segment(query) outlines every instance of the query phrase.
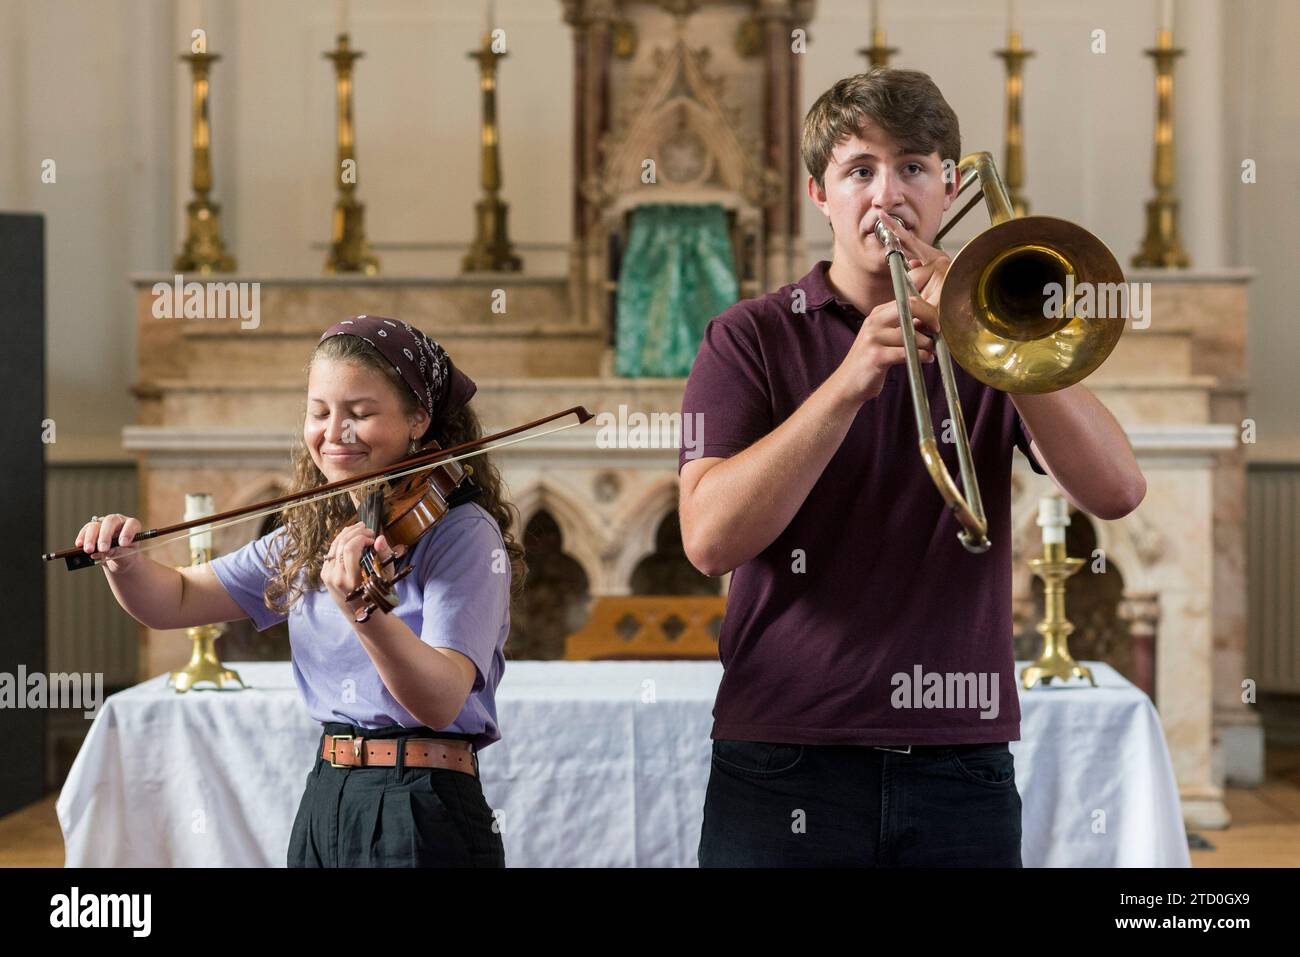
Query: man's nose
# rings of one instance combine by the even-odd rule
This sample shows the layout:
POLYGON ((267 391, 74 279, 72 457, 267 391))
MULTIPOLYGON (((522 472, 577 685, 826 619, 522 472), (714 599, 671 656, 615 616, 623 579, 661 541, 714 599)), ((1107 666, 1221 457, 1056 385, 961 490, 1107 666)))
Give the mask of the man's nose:
POLYGON ((873 208, 880 212, 887 212, 901 205, 903 198, 901 179, 891 171, 885 170, 880 173, 876 180, 876 188, 873 203, 873 208))

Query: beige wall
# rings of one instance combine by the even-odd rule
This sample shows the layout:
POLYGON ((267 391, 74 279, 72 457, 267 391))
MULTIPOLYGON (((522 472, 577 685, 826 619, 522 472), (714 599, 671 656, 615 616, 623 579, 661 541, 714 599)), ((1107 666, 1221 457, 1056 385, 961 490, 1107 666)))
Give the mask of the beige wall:
MULTIPOLYGON (((187 42, 186 0, 0 0, 0 208, 47 214, 49 411, 60 427, 51 458, 97 455, 116 448, 120 426, 133 421, 134 334, 127 274, 167 270, 179 243, 188 188, 188 102, 184 71, 175 58, 187 42), (58 184, 40 184, 40 161, 58 160, 58 184)), ((1177 73, 1178 164, 1184 239, 1197 268, 1249 265, 1260 271, 1251 296, 1251 412, 1259 422, 1260 452, 1300 457, 1293 364, 1300 351, 1294 289, 1300 157, 1295 89, 1300 88, 1300 66, 1285 41, 1300 34, 1300 6, 1287 0, 1179 0, 1179 42, 1189 50, 1177 73), (1244 157, 1258 162, 1259 183, 1243 185, 1238 170, 1244 157)), ((333 96, 329 65, 319 56, 333 33, 334 4, 318 0, 206 0, 211 48, 225 57, 216 67, 213 109, 217 188, 228 242, 244 270, 264 275, 317 274, 323 261, 332 193, 333 96)), ((371 236, 389 274, 455 273, 460 248, 470 239, 477 182, 477 84, 466 54, 482 26, 481 7, 471 2, 354 0, 352 38, 367 54, 356 74, 360 183, 371 236)), ((1155 2, 1042 0, 1022 4, 1026 44, 1038 52, 1027 68, 1028 193, 1034 210, 1085 222, 1126 262, 1140 239, 1143 204, 1150 194, 1151 65, 1140 51, 1153 40, 1155 2), (1089 52, 1089 32, 1106 29, 1108 53, 1089 52)), ((570 231, 571 41, 559 0, 499 0, 498 12, 513 54, 503 65, 500 109, 511 232, 532 270, 561 274, 570 231)), ((885 0, 885 21, 899 64, 931 71, 961 117, 965 148, 1000 150, 1002 131, 1001 65, 990 52, 1001 43, 1005 6, 997 0, 885 0)), ((819 0, 804 65, 804 107, 835 79, 862 68, 866 4, 860 0, 819 0)), ((826 256, 825 225, 810 203, 804 221, 811 256, 826 256)))
MULTIPOLYGON (((473 2, 430 2, 426 0, 358 0, 351 4, 351 43, 366 54, 355 68, 355 106, 359 187, 369 233, 387 274, 454 274, 473 233, 473 202, 479 197, 479 91, 477 67, 466 55, 477 46, 484 24, 483 5, 473 2)), ((318 275, 325 258, 335 186, 335 96, 333 67, 321 54, 334 43, 336 5, 322 0, 208 2, 210 49, 223 53, 214 78, 218 186, 225 200, 228 238, 244 269, 272 275, 318 275)), ((498 23, 506 29, 509 55, 500 67, 498 113, 503 146, 502 161, 511 236, 530 253, 533 242, 554 247, 527 257, 525 265, 554 275, 566 272, 563 245, 569 237, 572 56, 571 35, 554 0, 498 3, 498 23)), ((177 115, 176 166, 188 170, 188 106, 183 102, 177 115)), ((177 197, 177 230, 183 229, 183 197, 177 197)), ((189 33, 183 25, 177 28, 178 45, 189 33)))
POLYGON ((120 457, 120 426, 133 420, 134 406, 127 390, 134 376, 134 297, 126 276, 146 263, 156 267, 169 263, 172 158, 169 104, 174 95, 168 58, 144 55, 151 48, 163 49, 168 41, 169 4, 163 0, 108 0, 101 2, 0 0, 0 210, 44 213, 46 218, 47 416, 55 418, 58 442, 49 447, 49 458, 120 457), (57 183, 41 183, 41 164, 46 158, 56 161, 57 183))
POLYGON ((1286 0, 1242 1, 1230 3, 1228 77, 1232 92, 1226 120, 1230 165, 1227 171, 1238 179, 1226 178, 1229 205, 1222 229, 1229 242, 1228 263, 1253 266, 1258 272, 1251 294, 1249 356, 1251 395, 1247 408, 1258 423, 1260 439, 1255 458, 1300 461, 1300 294, 1298 252, 1300 248, 1300 95, 1300 60, 1295 53, 1295 38, 1300 36, 1300 4, 1286 0), (1259 175, 1254 185, 1240 185, 1239 166, 1242 158, 1256 159, 1259 175))

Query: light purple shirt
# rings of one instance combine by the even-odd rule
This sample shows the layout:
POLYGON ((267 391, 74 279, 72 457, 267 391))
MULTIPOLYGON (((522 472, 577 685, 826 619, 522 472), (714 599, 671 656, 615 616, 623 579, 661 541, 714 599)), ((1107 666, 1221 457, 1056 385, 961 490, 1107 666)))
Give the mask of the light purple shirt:
MULTIPOLYGON (((479 749, 499 739, 494 695, 504 669, 503 647, 510 629, 509 600, 511 573, 502 536, 494 518, 475 501, 456 507, 417 542, 411 560, 416 568, 396 585, 400 603, 393 611, 425 644, 457 650, 474 662, 476 673, 471 693, 455 721, 441 730, 471 734, 479 749)), ((306 591, 285 616, 269 610, 263 600, 268 558, 282 547, 284 529, 279 528, 227 555, 216 557, 210 564, 221 583, 260 631, 288 620, 294 676, 314 721, 339 722, 370 729, 385 726, 420 727, 422 723, 401 706, 387 689, 347 618, 324 587, 306 591)))

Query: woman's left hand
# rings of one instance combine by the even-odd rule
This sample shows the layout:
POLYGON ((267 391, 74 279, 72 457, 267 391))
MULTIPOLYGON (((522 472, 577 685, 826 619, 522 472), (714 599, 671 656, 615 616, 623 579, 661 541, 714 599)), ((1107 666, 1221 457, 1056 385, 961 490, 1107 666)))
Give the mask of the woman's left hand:
POLYGON ((351 617, 362 606, 364 599, 359 598, 350 604, 346 596, 357 588, 362 582, 361 555, 367 545, 373 545, 378 561, 386 561, 394 554, 383 534, 378 536, 362 522, 359 521, 342 529, 329 548, 321 572, 322 583, 326 585, 339 608, 351 617))

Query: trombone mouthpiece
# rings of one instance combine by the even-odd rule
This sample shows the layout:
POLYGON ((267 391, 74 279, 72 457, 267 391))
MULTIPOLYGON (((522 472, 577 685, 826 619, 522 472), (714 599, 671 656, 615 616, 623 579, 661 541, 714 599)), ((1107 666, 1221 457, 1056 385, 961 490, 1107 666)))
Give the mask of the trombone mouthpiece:
MULTIPOLYGON (((878 219, 873 229, 874 234, 881 244, 891 251, 897 250, 901 252, 901 247, 894 232, 887 226, 885 220, 882 218, 878 219)), ((897 221, 901 224, 901 219, 890 214, 886 214, 897 221)))

